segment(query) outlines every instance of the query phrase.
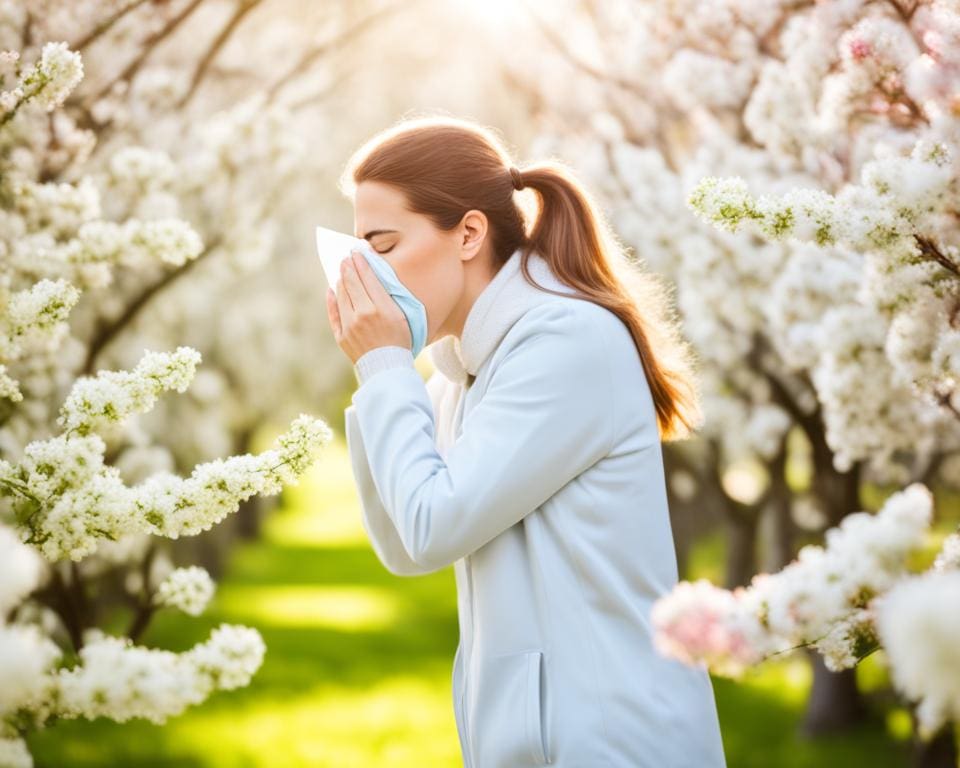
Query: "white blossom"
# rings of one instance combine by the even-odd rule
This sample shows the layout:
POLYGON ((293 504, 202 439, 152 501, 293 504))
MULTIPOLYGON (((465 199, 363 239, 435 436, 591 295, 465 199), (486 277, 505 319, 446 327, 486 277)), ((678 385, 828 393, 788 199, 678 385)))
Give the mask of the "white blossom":
POLYGON ((0 766, 7 768, 33 768, 34 762, 25 742, 22 738, 0 736, 0 766))
POLYGON ((0 524, 0 616, 4 615, 39 585, 44 577, 44 564, 35 550, 21 542, 13 529, 6 525, 0 524))
POLYGON ((59 647, 36 626, 0 623, 0 677, 3 681, 0 691, 0 719, 20 708, 32 709, 42 706, 47 696, 47 673, 62 656, 59 647))
POLYGON ((275 442, 275 447, 256 455, 245 454, 198 464, 186 479, 162 470, 136 486, 125 486, 116 467, 104 464, 105 443, 98 434, 56 437, 27 444, 22 461, 17 466, 0 460, 0 491, 16 498, 17 519, 25 541, 37 547, 52 562, 67 557, 76 561, 96 551, 99 540, 117 540, 128 533, 143 532, 172 538, 204 532, 239 508, 240 503, 255 494, 267 495, 279 493, 285 484, 295 484, 300 474, 316 459, 316 451, 333 437, 331 429, 321 420, 302 413, 275 442))
MULTIPOLYGON (((25 355, 27 349, 42 346, 56 346, 66 331, 66 319, 79 298, 80 292, 66 280, 51 280, 45 279, 36 283, 30 288, 10 294, 6 297, 6 307, 0 319, 0 360, 7 362, 16 361, 25 355)), ((0 393, 17 403, 23 399, 18 382, 6 373, 6 364, 0 367, 0 393)))
POLYGON ((11 334, 16 337, 33 330, 44 332, 63 322, 79 297, 79 292, 65 280, 50 281, 45 279, 37 283, 29 289, 13 294, 8 301, 6 321, 9 325, 11 334))
POLYGON ((856 512, 844 517, 840 525, 827 531, 824 546, 805 545, 793 561, 776 574, 758 573, 748 586, 730 591, 711 586, 708 582, 680 582, 671 592, 656 601, 652 612, 657 646, 667 654, 690 663, 702 661, 717 673, 735 676, 774 653, 801 645, 814 645, 824 653, 827 665, 834 670, 855 664, 864 652, 875 648, 875 632, 872 624, 871 601, 905 577, 908 558, 921 549, 932 518, 932 496, 924 486, 916 483, 890 496, 878 513, 856 512))
POLYGON ((221 689, 228 690, 246 686, 261 664, 266 651, 261 635, 254 629, 238 625, 222 624, 211 633, 211 637, 206 642, 196 646, 188 652, 189 661, 199 675, 209 680, 209 684, 221 689))
POLYGON ((187 223, 178 219, 162 219, 146 221, 132 218, 120 224, 104 221, 94 221, 86 223, 79 229, 78 236, 65 247, 64 259, 71 263, 84 264, 103 262, 128 265, 162 262, 175 266, 179 266, 197 257, 203 250, 203 242, 195 230, 187 223))
POLYGON ((158 604, 173 607, 191 615, 197 616, 203 612, 215 592, 215 585, 209 574, 204 568, 197 566, 175 568, 157 588, 155 600, 158 604))
POLYGON ((877 626, 883 646, 891 664, 891 673, 895 686, 912 700, 919 701, 917 712, 922 736, 929 737, 944 721, 960 719, 960 644, 956 641, 960 633, 960 570, 934 571, 904 580, 877 601, 877 626))
POLYGON ((90 631, 80 652, 80 664, 75 668, 60 671, 56 676, 58 714, 69 718, 84 717, 90 719, 103 716, 122 723, 132 718, 143 718, 159 724, 206 699, 214 690, 227 690, 246 685, 262 663, 265 649, 261 636, 255 629, 221 623, 206 641, 183 653, 134 645, 129 638, 110 636, 98 630, 90 631))
POLYGON ((933 570, 942 571, 953 569, 960 570, 960 532, 955 532, 946 537, 933 565, 933 570))
POLYGON ((878 640, 874 623, 875 619, 873 610, 865 608, 853 611, 849 616, 838 621, 826 633, 813 644, 823 657, 825 666, 832 671, 838 671, 855 666, 866 653, 875 650, 878 640))
POLYGON ((32 99, 49 111, 60 105, 80 81, 83 77, 83 66, 80 54, 69 50, 67 43, 47 42, 42 48, 40 61, 24 73, 18 88, 18 100, 32 99))
POLYGON ((109 169, 113 182, 120 184, 127 184, 146 189, 156 186, 163 186, 173 181, 177 168, 168 153, 146 147, 131 146, 122 148, 110 158, 109 169))
POLYGON ((70 432, 85 435, 109 422, 121 422, 132 414, 147 412, 153 407, 159 394, 167 390, 186 391, 201 359, 200 353, 189 347, 179 347, 172 353, 147 351, 133 371, 101 371, 96 377, 83 377, 77 380, 62 407, 57 423, 70 432))

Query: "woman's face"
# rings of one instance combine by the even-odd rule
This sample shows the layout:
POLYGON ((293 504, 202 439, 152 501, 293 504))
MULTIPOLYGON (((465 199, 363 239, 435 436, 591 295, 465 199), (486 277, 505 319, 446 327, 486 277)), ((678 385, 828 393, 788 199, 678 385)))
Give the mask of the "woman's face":
POLYGON ((395 187, 376 181, 363 181, 357 185, 354 202, 355 236, 369 241, 373 249, 391 265, 400 281, 425 305, 428 322, 427 344, 449 333, 460 333, 456 323, 456 309, 464 292, 465 280, 465 267, 475 256, 484 238, 475 239, 474 224, 462 222, 450 232, 438 229, 430 219, 407 209, 403 193, 395 187))

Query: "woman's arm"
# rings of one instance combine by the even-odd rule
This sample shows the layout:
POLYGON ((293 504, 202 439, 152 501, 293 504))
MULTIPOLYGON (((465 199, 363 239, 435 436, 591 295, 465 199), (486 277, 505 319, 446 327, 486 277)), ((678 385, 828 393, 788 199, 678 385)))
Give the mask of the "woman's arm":
POLYGON ((372 374, 353 395, 356 421, 365 444, 371 479, 411 562, 423 568, 440 569, 480 547, 531 512, 613 448, 616 415, 609 399, 612 392, 611 368, 601 331, 589 311, 578 311, 570 304, 556 301, 530 310, 501 343, 509 345, 478 405, 466 415, 461 434, 450 447, 444 460, 437 452, 434 440, 434 412, 423 380, 413 366, 392 366, 372 374))
MULTIPOLYGON (((346 440, 356 487, 361 505, 362 521, 375 553, 388 571, 399 576, 416 576, 431 573, 440 569, 423 567, 411 560, 398 535, 395 526, 383 506, 371 475, 362 436, 357 420, 355 405, 349 405, 345 411, 346 440)), ((390 345, 371 350, 360 357, 355 367, 355 372, 361 385, 376 372, 392 367, 414 367, 411 349, 390 345)))
POLYGON ((383 564, 392 574, 400 576, 415 576, 427 574, 440 569, 423 567, 412 560, 409 556, 399 537, 393 522, 384 508, 372 478, 355 412, 355 406, 351 405, 345 410, 346 430, 346 437, 355 483, 360 501, 363 524, 375 553, 383 564))

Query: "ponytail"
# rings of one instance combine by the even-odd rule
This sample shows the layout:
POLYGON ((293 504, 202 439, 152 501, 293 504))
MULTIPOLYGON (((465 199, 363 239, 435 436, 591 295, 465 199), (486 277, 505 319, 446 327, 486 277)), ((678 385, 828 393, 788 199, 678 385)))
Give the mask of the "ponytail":
MULTIPOLYGON (((648 381, 657 415, 661 439, 667 441, 685 438, 702 423, 689 345, 682 339, 675 315, 669 306, 669 288, 654 274, 642 270, 630 261, 587 191, 562 163, 551 159, 518 170, 522 186, 535 190, 539 204, 526 251, 533 250, 546 259, 560 280, 576 290, 583 298, 604 306, 619 317, 630 330, 648 381)), ((534 282, 526 270, 526 256, 524 252, 523 271, 528 282, 534 282)))

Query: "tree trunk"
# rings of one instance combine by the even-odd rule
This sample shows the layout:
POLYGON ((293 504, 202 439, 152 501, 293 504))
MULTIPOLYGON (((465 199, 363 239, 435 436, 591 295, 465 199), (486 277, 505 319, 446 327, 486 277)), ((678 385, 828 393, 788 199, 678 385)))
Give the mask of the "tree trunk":
MULTIPOLYGON (((236 515, 236 524, 234 531, 239 538, 247 540, 254 540, 258 538, 260 533, 264 512, 263 498, 257 494, 239 503, 236 515)), ((237 435, 234 445, 234 453, 240 454, 250 452, 252 440, 255 430, 254 425, 249 425, 237 435)))
MULTIPOLYGON (((867 710, 857 686, 855 667, 835 673, 827 669, 821 655, 813 649, 807 649, 813 665, 814 676, 812 690, 802 727, 803 733, 811 735, 844 729, 861 721, 867 710)), ((813 443, 814 474, 813 485, 814 492, 823 504, 827 517, 827 527, 837 526, 847 515, 862 509, 860 497, 860 477, 862 464, 858 462, 847 472, 838 472, 833 464, 833 455, 821 433, 821 441, 813 443)))
POLYGON ((727 542, 728 546, 725 581, 728 589, 749 584, 756 571, 756 548, 759 518, 757 510, 738 504, 731 499, 727 499, 726 523, 728 530, 727 542))
POLYGON ((769 501, 767 511, 770 535, 767 540, 768 546, 765 551, 764 568, 769 572, 775 572, 780 570, 792 561, 795 555, 794 544, 795 525, 792 516, 791 503, 793 494, 786 480, 786 468, 788 455, 785 446, 772 461, 769 468, 771 484, 768 494, 769 501))
POLYGON ((867 711, 857 686, 855 668, 834 672, 827 668, 820 653, 810 647, 804 649, 813 667, 813 683, 806 711, 801 726, 801 733, 806 736, 815 736, 831 732, 841 731, 862 721, 867 711))

